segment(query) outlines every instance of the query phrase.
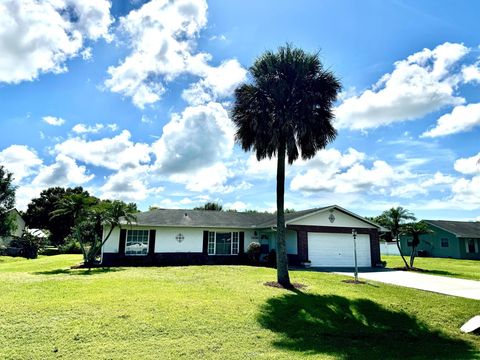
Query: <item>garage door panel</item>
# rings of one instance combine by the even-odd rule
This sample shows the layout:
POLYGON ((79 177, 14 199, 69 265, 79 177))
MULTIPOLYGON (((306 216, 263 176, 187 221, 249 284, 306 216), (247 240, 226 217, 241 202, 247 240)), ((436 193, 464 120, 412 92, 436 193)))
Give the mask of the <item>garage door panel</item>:
MULTIPOLYGON (((320 233, 308 232, 308 250, 309 256, 312 266, 345 267, 349 267, 354 266, 354 260, 353 239, 351 234, 340 234, 320 233)), ((370 267, 371 263, 370 240, 368 235, 357 235, 357 262, 359 267, 370 267)))

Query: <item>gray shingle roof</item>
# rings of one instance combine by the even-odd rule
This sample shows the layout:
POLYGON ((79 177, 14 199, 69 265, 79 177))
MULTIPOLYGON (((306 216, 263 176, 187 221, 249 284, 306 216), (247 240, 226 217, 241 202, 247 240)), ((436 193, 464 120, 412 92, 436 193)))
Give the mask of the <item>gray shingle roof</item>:
POLYGON ((467 222, 457 221, 435 220, 423 220, 426 222, 454 234, 458 237, 473 238, 480 238, 480 222, 467 222))
MULTIPOLYGON (((269 228, 277 225, 276 215, 268 213, 253 213, 204 210, 166 209, 157 209, 149 211, 135 214, 136 220, 132 224, 144 226, 179 227, 235 228, 269 228)), ((334 207, 348 214, 378 227, 379 226, 350 212, 335 205, 326 207, 317 208, 294 212, 285 214, 285 220, 287 223, 291 220, 315 213, 319 211, 334 207)))
POLYGON ((184 227, 207 227, 230 228, 251 228, 260 223, 265 222, 275 217, 274 215, 265 213, 253 213, 231 212, 204 210, 163 209, 157 209, 146 212, 135 214, 136 218, 134 224, 138 225, 153 226, 167 226, 184 227))

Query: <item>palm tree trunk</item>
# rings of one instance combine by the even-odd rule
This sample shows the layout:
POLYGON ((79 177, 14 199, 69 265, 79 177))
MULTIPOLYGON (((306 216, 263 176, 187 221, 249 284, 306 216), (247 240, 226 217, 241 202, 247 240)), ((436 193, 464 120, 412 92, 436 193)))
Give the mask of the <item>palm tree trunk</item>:
POLYGON ((277 199, 277 282, 286 288, 290 288, 291 286, 288 269, 288 261, 286 249, 285 231, 284 201, 285 181, 285 143, 279 147, 278 153, 277 174, 277 187, 276 191, 277 199))
POLYGON ((399 237, 397 233, 396 237, 396 241, 397 247, 399 251, 400 255, 402 259, 405 264, 405 267, 408 268, 409 268, 409 266, 407 262, 402 253, 399 241, 399 237))
POLYGON ((410 267, 413 268, 414 261, 415 257, 415 250, 416 248, 412 246, 412 249, 410 257, 410 267))

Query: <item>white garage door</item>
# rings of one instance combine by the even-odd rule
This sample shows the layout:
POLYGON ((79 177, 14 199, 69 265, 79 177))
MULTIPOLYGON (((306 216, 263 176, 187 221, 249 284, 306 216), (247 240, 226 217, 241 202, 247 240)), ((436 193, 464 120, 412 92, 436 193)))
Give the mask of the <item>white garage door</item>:
MULTIPOLYGON (((351 234, 340 234, 320 233, 308 232, 308 256, 312 266, 325 267, 350 267, 354 266, 354 255, 353 238, 351 234)), ((359 267, 371 267, 371 259, 369 235, 362 234, 357 236, 356 242, 357 246, 357 263, 359 267)))

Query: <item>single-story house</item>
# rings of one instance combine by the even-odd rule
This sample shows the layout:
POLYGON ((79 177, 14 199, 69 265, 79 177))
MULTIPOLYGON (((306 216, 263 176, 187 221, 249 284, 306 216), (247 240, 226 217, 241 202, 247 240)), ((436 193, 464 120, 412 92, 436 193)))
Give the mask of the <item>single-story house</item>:
MULTIPOLYGON (((198 210, 156 209, 150 211, 136 214, 136 220, 130 224, 123 222, 122 228, 116 228, 102 247, 101 260, 103 265, 159 265, 188 264, 245 264, 245 254, 251 242, 259 242, 264 253, 276 248, 276 216, 268 213, 253 213, 198 210)), ((354 253, 352 229, 356 229, 358 234, 356 238, 358 266, 363 267, 377 266, 380 262, 379 233, 380 226, 338 206, 334 205, 326 207, 307 210, 286 214, 286 239, 289 264, 295 264, 310 261, 312 266, 325 267, 348 267, 354 265, 354 253)), ((104 227, 104 236, 110 230, 104 227)))
MULTIPOLYGON (((451 221, 441 220, 423 220, 428 226, 432 233, 420 235, 420 242, 417 248, 417 252, 420 251, 424 256, 433 257, 468 259, 480 259, 480 222, 451 221)), ((400 237, 402 252, 405 256, 411 253, 412 237, 404 235, 400 237)))
POLYGON ((12 233, 8 236, 4 237, 0 237, 0 246, 4 246, 6 247, 14 237, 19 237, 22 235, 26 225, 24 220, 18 210, 14 208, 11 209, 7 211, 7 213, 14 217, 15 224, 15 228, 12 233))

